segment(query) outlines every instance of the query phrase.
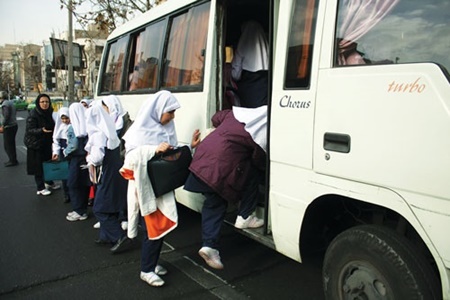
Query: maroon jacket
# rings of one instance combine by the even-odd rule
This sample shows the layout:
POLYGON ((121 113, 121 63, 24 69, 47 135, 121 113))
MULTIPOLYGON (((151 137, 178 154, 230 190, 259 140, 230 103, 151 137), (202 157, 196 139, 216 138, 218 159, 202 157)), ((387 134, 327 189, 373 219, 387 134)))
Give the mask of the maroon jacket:
POLYGON ((223 198, 231 202, 236 202, 240 200, 242 191, 246 183, 251 168, 255 167, 264 171, 265 163, 265 152, 259 145, 254 142, 251 136, 244 128, 245 125, 236 120, 231 110, 224 110, 216 113, 212 118, 213 126, 217 128, 212 132, 200 143, 195 152, 190 168, 191 172, 197 176, 223 198))

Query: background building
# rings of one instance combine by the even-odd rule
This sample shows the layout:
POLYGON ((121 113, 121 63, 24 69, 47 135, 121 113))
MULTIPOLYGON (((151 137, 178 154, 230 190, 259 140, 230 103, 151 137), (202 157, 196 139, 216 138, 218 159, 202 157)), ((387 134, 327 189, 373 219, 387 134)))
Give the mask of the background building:
MULTIPOLYGON (((45 42, 42 46, 31 44, 24 45, 16 44, 7 44, 4 46, 0 46, 0 90, 9 90, 11 95, 26 95, 31 92, 36 93, 46 92, 49 93, 55 93, 65 98, 68 90, 67 54, 67 39, 68 33, 64 32, 57 41, 61 41, 56 48, 50 40, 45 42), (55 55, 57 55, 59 60, 55 64, 55 55)), ((77 99, 93 96, 102 53, 108 34, 105 30, 99 30, 97 25, 90 25, 87 30, 75 30, 73 36, 73 41, 76 47, 79 64, 74 67, 75 95, 77 99)))

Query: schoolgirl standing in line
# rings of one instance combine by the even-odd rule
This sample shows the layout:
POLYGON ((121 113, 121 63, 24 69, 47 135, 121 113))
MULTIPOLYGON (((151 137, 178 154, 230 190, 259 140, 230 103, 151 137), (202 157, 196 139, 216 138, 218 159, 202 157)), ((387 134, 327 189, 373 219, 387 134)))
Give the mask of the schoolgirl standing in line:
MULTIPOLYGON (((146 231, 142 242, 140 278, 152 286, 158 287, 164 285, 164 280, 158 275, 165 275, 168 271, 158 264, 164 236, 177 227, 178 218, 174 193, 170 192, 156 198, 146 171, 147 161, 156 154, 163 153, 178 145, 174 122, 175 112, 180 106, 176 98, 169 91, 160 91, 154 95, 143 104, 133 124, 124 136, 126 151, 124 167, 120 171, 123 177, 129 180, 128 189, 128 236, 131 240, 136 237, 139 214, 143 217, 143 227, 146 231)), ((190 148, 195 148, 199 142, 199 131, 195 129, 190 148)))
MULTIPOLYGON (((88 202, 88 206, 92 206, 95 193, 95 185, 91 184, 90 189, 88 202)), ((91 105, 93 101, 94 100, 86 99, 82 99, 81 101, 80 99, 80 104, 86 109, 88 109, 91 105)), ((98 229, 100 227, 100 223, 98 221, 96 224, 95 222, 94 228, 98 229)))
POLYGON ((69 108, 69 113, 71 124, 68 129, 67 140, 68 141, 66 149, 64 149, 63 153, 69 161, 69 174, 67 184, 73 210, 67 214, 66 219, 69 221, 80 221, 88 219, 87 208, 90 185, 89 176, 87 168, 83 168, 86 164, 86 157, 87 153, 84 149, 88 139, 86 127, 85 108, 79 103, 72 103, 69 108))
POLYGON ((101 176, 97 185, 93 208, 94 215, 100 223, 100 230, 99 239, 95 241, 99 244, 115 244, 111 249, 112 253, 122 252, 124 247, 128 247, 126 235, 122 229, 119 220, 119 212, 125 209, 126 205, 126 180, 120 176, 119 170, 122 165, 122 160, 120 159, 119 146, 120 142, 116 132, 114 123, 109 115, 108 108, 104 103, 92 105, 87 111, 87 125, 88 141, 85 149, 88 154, 86 158, 88 166, 101 166, 101 176))
MULTIPOLYGON (((120 156, 123 161, 125 154, 125 142, 122 138, 130 126, 131 126, 132 122, 127 111, 123 109, 120 99, 114 95, 110 95, 103 98, 103 103, 108 107, 109 113, 114 123, 117 134, 120 140, 120 156)), ((119 218, 121 222, 121 226, 123 230, 127 230, 128 223, 127 220, 127 211, 125 210, 120 213, 119 218)))
MULTIPOLYGON (((64 159, 63 152, 67 146, 67 134, 70 122, 69 113, 69 109, 66 107, 61 107, 58 111, 58 117, 55 122, 55 128, 53 133, 52 156, 52 160, 56 161, 64 159)), ((67 180, 62 180, 62 184, 64 196, 64 203, 70 202, 69 192, 67 185, 67 180)))

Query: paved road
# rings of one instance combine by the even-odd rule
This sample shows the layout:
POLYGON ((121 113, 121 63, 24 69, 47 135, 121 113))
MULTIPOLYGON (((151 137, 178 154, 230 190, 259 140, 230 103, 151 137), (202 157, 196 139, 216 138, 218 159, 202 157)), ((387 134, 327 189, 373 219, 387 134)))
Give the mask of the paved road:
MULTIPOLYGON (((3 168, 6 157, 3 148, 3 142, 0 138, 0 298, 7 299, 203 299, 323 299, 320 280, 320 263, 299 264, 239 234, 229 226, 224 227, 222 257, 226 269, 218 271, 207 268, 197 252, 201 244, 200 227, 200 215, 179 206, 180 227, 167 237, 160 262, 170 271, 165 277, 166 285, 161 288, 152 288, 139 279, 140 247, 122 254, 110 255, 109 249, 95 245, 94 241, 99 232, 91 227, 96 222, 91 212, 87 221, 67 222, 64 217, 70 209, 70 204, 64 204, 61 190, 47 197, 36 195, 33 177, 26 175, 25 159, 26 155, 22 140, 25 122, 20 120, 17 140, 19 167, 3 168)), ((20 112, 19 116, 26 117, 26 112, 20 112)))

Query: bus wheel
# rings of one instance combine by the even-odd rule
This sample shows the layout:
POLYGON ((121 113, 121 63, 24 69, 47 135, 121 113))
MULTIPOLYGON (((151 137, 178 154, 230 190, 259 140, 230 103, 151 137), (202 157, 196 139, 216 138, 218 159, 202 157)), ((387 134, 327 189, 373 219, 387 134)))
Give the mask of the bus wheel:
POLYGON ((323 269, 323 282, 326 299, 436 299, 441 299, 440 283, 431 266, 406 238, 389 229, 372 225, 364 225, 348 229, 340 234, 332 241, 325 254, 323 269))

